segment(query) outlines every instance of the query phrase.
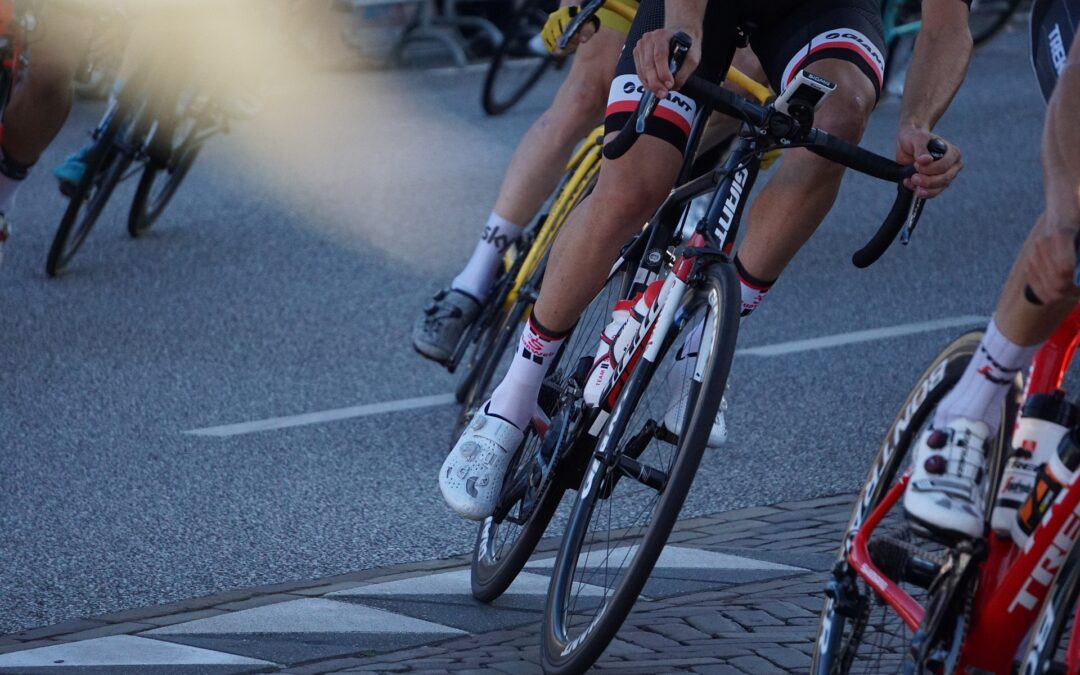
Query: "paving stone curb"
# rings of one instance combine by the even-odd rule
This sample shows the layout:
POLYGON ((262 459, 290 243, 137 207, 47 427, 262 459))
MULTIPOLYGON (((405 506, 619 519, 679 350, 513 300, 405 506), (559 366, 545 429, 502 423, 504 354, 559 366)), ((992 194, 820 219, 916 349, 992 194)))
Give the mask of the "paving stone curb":
MULTIPOLYGON (((722 589, 682 594, 656 602, 640 601, 595 669, 599 671, 724 673, 804 671, 808 668, 825 575, 836 549, 855 495, 843 494, 741 509, 679 521, 668 544, 727 551, 750 551, 785 565, 786 556, 797 556, 803 569, 781 579, 731 585, 722 589)), ((469 556, 400 564, 313 580, 274 584, 87 618, 0 636, 0 654, 110 635, 135 635, 148 630, 304 598, 321 598, 327 594, 373 584, 468 568, 469 556)), ((373 672, 437 672, 482 670, 514 674, 539 672, 539 623, 524 627, 446 638, 425 645, 377 654, 369 652, 296 662, 281 672, 297 675, 373 672)), ((539 550, 555 550, 558 540, 545 540, 539 550)))

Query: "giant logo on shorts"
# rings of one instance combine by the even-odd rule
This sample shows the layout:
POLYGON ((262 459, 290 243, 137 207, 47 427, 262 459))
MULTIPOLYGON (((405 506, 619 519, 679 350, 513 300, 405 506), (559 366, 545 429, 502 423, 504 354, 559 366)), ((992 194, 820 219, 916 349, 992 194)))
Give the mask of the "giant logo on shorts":
POLYGON ((858 55, 869 67, 874 72, 879 86, 883 85, 884 57, 872 40, 858 30, 846 28, 840 28, 821 33, 810 40, 807 45, 798 51, 788 64, 783 73, 782 87, 786 87, 798 71, 802 69, 812 55, 823 50, 836 49, 847 49, 858 55))
MULTIPOLYGON (((613 81, 610 89, 606 114, 610 115, 623 112, 632 113, 646 90, 636 74, 618 75, 613 81)), ((667 96, 656 108, 654 115, 674 124, 688 134, 696 108, 696 102, 678 92, 670 92, 667 96)))

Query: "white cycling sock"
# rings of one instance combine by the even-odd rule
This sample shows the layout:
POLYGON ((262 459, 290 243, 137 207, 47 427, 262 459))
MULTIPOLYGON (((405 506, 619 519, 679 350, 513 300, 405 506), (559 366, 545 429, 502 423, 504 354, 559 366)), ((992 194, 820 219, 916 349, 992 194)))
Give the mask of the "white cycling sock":
POLYGON ((505 377, 492 394, 487 412, 505 419, 520 429, 525 429, 536 410, 540 389, 552 358, 556 355, 566 335, 553 335, 531 317, 523 330, 515 356, 505 377))
POLYGON ((502 256, 508 246, 515 241, 524 228, 510 222, 493 212, 489 216, 481 237, 465 267, 451 282, 451 288, 464 292, 482 301, 487 297, 492 282, 502 260, 502 256))
POLYGON ((942 400, 936 409, 933 426, 940 429, 959 417, 981 421, 989 425, 991 435, 996 433, 1001 423, 1002 403, 1017 373, 1028 365, 1032 357, 1041 345, 1026 347, 1015 344, 1001 333, 996 323, 992 318, 976 352, 957 384, 942 400))

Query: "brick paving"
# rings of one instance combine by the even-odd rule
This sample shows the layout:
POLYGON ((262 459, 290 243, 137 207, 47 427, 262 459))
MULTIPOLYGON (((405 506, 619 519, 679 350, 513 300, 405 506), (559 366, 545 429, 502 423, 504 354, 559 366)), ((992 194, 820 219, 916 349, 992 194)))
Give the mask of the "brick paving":
MULTIPOLYGON (((540 606, 497 608, 480 605, 459 592, 455 598, 464 612, 486 612, 484 625, 502 625, 502 615, 509 627, 478 633, 446 625, 454 622, 429 616, 443 602, 434 597, 413 605, 422 609, 409 616, 408 603, 389 595, 375 600, 342 596, 397 580, 431 580, 463 574, 469 562, 461 557, 397 566, 297 584, 282 584, 71 622, 0 637, 0 673, 23 672, 4 665, 5 654, 116 635, 135 635, 149 643, 196 651, 201 649, 252 660, 252 664, 221 672, 276 672, 304 675, 331 673, 396 673, 477 672, 517 674, 539 673, 540 606), (321 640, 287 627, 274 628, 273 650, 258 627, 237 629, 235 623, 263 612, 301 605, 317 601, 349 610, 379 612, 424 625, 405 636, 384 635, 366 646, 331 630, 321 640)), ((810 663, 826 571, 831 567, 854 495, 841 495, 751 508, 680 521, 668 542, 682 550, 715 553, 790 566, 766 579, 741 583, 696 581, 654 600, 640 600, 594 669, 598 672, 654 673, 687 672, 699 674, 805 672, 810 663)), ((538 550, 552 551, 558 543, 546 540, 538 550)), ((181 668, 166 668, 160 672, 187 672, 181 668)), ((80 671, 75 659, 68 671, 80 671)))

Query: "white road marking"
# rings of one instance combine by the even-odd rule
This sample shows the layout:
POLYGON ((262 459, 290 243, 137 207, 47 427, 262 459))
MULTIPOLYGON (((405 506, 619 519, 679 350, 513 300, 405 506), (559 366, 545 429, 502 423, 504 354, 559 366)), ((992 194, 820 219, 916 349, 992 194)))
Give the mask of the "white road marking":
POLYGON ((100 666, 170 666, 193 665, 274 665, 269 662, 200 648, 129 635, 117 635, 70 643, 61 644, 0 655, 0 668, 8 668, 100 666))
MULTIPOLYGON (((705 569, 797 571, 807 571, 803 568, 738 556, 698 549, 668 545, 664 547, 656 564, 656 568, 681 569, 705 569)), ((607 560, 618 561, 629 560, 637 546, 617 547, 609 551, 601 549, 596 551, 595 561, 597 566, 603 566, 607 560)), ((554 568, 555 558, 545 558, 526 563, 526 568, 554 568)), ((588 560, 583 553, 583 560, 588 560)))
POLYGON ((988 321, 987 317, 977 316, 961 316, 951 318, 852 332, 750 348, 738 349, 735 355, 776 356, 904 336, 970 325, 984 324, 988 321))
MULTIPOLYGON (((347 407, 317 412, 188 430, 184 434, 213 437, 227 437, 265 431, 317 424, 348 419, 455 404, 454 394, 443 394, 347 407)), ((770 357, 893 338, 951 328, 984 324, 989 319, 980 316, 968 315, 942 319, 838 334, 756 347, 743 348, 736 351, 736 356, 749 356, 770 357)))
POLYGON ((273 634, 288 633, 399 633, 422 634, 465 634, 459 629, 361 605, 318 598, 311 598, 278 603, 154 629, 145 634, 240 634, 263 633, 273 634))
MULTIPOLYGON (((466 569, 372 584, 330 593, 327 597, 341 596, 345 597, 421 595, 425 596, 440 595, 467 596, 471 594, 470 581, 471 571, 466 569)), ((505 593, 507 595, 533 595, 542 596, 547 594, 550 581, 547 576, 522 571, 514 580, 505 593)), ((580 582, 575 585, 575 593, 588 597, 601 597, 605 595, 605 589, 580 582)))
POLYGON ((280 417, 241 423, 189 430, 184 433, 193 435, 223 437, 308 425, 353 418, 447 405, 456 402, 454 394, 444 394, 348 407, 290 416, 280 417))

